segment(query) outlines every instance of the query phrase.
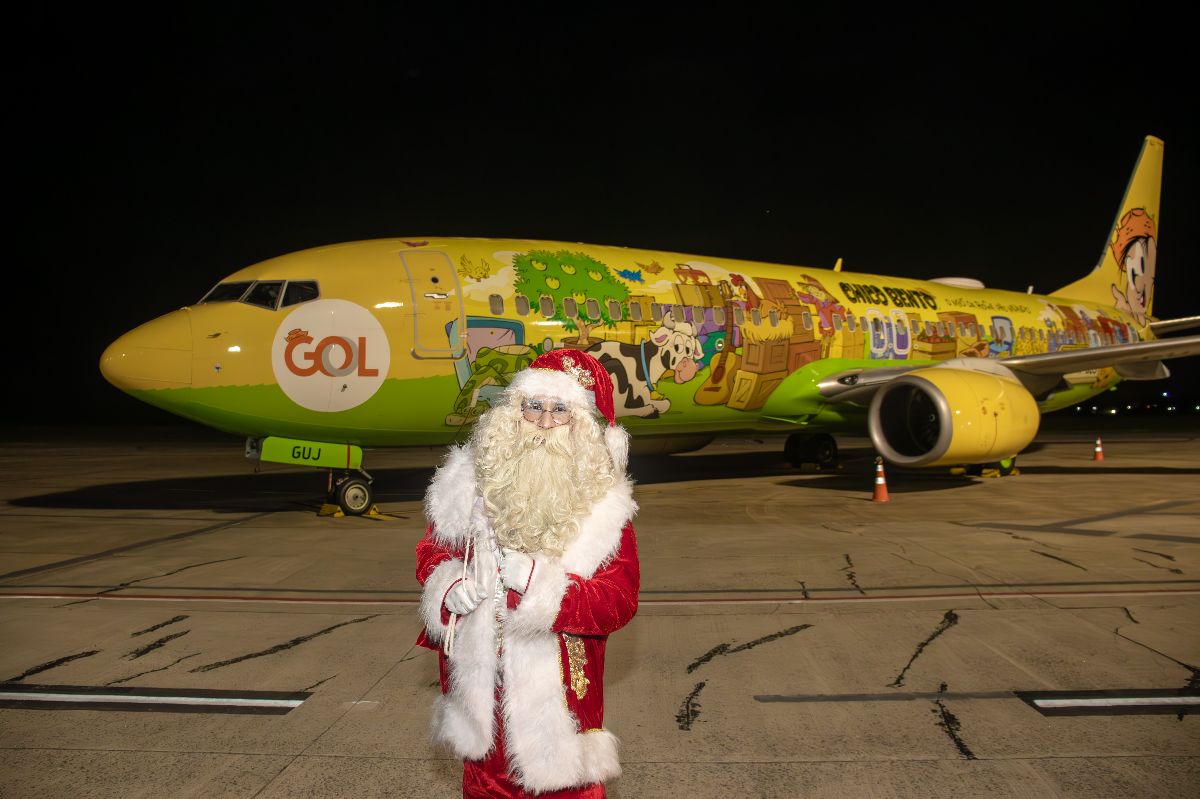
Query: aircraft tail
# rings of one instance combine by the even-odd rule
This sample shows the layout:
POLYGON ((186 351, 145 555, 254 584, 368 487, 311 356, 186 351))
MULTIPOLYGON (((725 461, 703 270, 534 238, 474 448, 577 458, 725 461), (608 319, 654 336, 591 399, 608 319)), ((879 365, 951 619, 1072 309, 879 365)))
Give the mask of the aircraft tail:
POLYGON ((1052 293, 1057 296, 1114 305, 1116 309, 1132 317, 1139 327, 1145 327, 1149 321, 1153 298, 1159 224, 1160 193, 1164 143, 1156 137, 1147 136, 1097 266, 1086 276, 1052 293))

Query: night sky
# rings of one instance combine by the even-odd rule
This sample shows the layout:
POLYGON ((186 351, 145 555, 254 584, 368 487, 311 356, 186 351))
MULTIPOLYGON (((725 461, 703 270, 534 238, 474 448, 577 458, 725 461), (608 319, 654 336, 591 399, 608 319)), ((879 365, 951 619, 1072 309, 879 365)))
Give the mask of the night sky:
MULTIPOLYGON (((341 3, 317 13, 260 4, 208 3, 202 9, 26 9, 10 19, 8 168, 16 257, 9 261, 17 326, 10 326, 7 424, 160 423, 171 419, 108 386, 97 371, 99 355, 122 331, 197 299, 221 277, 256 261, 307 247, 355 239, 447 235, 545 238, 826 267, 842 256, 849 270, 913 277, 972 276, 1000 288, 1047 292, 1080 277, 1096 263, 1145 134, 1166 142, 1156 316, 1197 314, 1199 187, 1192 27, 1159 6, 1090 4, 1077 12, 1018 13, 1011 4, 967 18, 905 11, 882 17, 861 8, 841 16, 739 2, 705 14, 685 6, 514 11, 515 4, 441 4, 439 12, 397 4, 341 3)), ((1199 358, 1171 364, 1178 376, 1156 388, 1196 392, 1199 358)))

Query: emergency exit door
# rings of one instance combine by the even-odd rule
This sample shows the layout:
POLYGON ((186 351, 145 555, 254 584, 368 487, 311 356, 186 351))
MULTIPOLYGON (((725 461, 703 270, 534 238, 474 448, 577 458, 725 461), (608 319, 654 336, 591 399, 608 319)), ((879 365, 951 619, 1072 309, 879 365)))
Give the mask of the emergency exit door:
POLYGON ((463 337, 466 326, 461 291, 454 266, 447 254, 437 250, 419 250, 399 253, 409 280, 414 314, 413 355, 419 358, 435 358, 460 359, 465 353, 465 341, 463 337))

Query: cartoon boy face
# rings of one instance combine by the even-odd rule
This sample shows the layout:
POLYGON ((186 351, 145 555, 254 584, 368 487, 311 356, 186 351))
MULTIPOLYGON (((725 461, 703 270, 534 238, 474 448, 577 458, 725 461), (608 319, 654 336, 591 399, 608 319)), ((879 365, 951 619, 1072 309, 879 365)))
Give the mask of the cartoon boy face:
POLYGON ((1120 269, 1125 275, 1124 288, 1112 285, 1112 291, 1118 308, 1129 313, 1140 326, 1145 324, 1152 298, 1156 266, 1157 247, 1155 222, 1142 208, 1131 210, 1121 218, 1110 247, 1120 269))
POLYGON ((1152 238, 1140 238, 1133 242, 1125 253, 1123 267, 1127 276, 1126 286, 1124 294, 1133 314, 1140 324, 1144 324, 1144 320, 1149 307, 1155 274, 1156 262, 1156 241, 1152 238))

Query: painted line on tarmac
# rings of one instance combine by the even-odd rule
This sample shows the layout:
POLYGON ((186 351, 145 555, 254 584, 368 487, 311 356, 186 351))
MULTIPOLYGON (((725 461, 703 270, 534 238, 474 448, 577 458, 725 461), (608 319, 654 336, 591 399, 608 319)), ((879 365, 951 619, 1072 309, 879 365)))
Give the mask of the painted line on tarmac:
POLYGON ((1045 716, 1192 714, 1200 707, 1200 695, 1177 689, 1113 689, 1081 691, 1000 691, 871 693, 841 694, 754 695, 754 700, 761 703, 829 703, 1020 699, 1045 716))
POLYGON ((193 689, 167 689, 48 685, 0 683, 0 707, 16 709, 74 709, 149 712, 226 713, 264 715, 283 715, 300 706, 312 694, 305 692, 232 691, 193 689))
MULTIPOLYGON (((641 598, 638 604, 645 606, 721 605, 726 604, 749 605, 836 603, 908 602, 989 598, 1088 597, 1110 597, 1156 595, 1200 595, 1200 589, 1181 589, 1144 589, 1073 591, 1020 591, 877 595, 835 597, 787 596, 772 598, 759 597, 706 599, 641 598)), ((108 593, 21 592, 0 592, 0 600, 39 599, 65 599, 111 601, 174 602, 216 602, 329 605, 375 605, 392 606, 419 605, 420 598, 321 598, 238 595, 219 595, 197 596, 162 594, 121 595, 108 593)))
POLYGON ((1065 691, 1018 691, 1013 694, 1045 716, 1164 714, 1184 715, 1194 713, 1200 708, 1200 695, 1183 689, 1121 689, 1115 690, 1065 691))

